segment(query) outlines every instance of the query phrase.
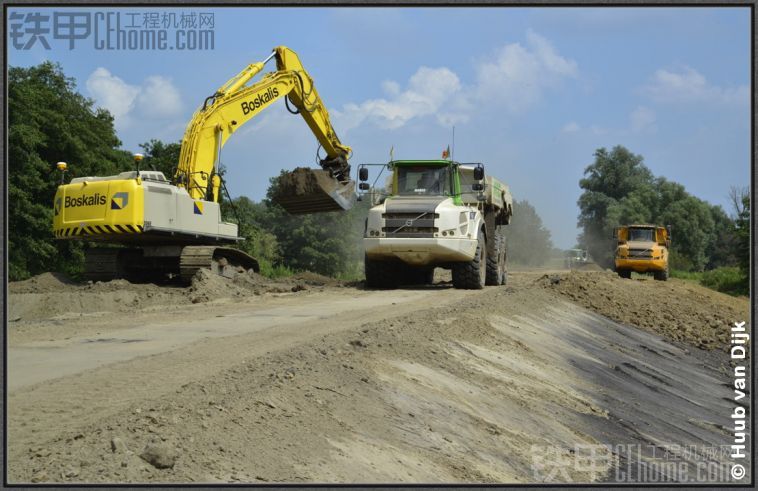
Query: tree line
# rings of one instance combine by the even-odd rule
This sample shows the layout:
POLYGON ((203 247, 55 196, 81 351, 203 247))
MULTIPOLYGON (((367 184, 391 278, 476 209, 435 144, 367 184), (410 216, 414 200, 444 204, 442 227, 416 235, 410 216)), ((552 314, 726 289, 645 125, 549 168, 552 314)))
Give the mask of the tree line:
POLYGON ((47 271, 59 271, 75 275, 81 270, 85 245, 78 241, 55 241, 52 235, 53 199, 61 178, 54 164, 59 161, 69 162, 68 178, 97 175, 112 175, 133 167, 132 158, 128 152, 119 149, 121 143, 116 135, 113 116, 105 110, 95 109, 93 101, 76 92, 74 80, 65 76, 59 65, 46 62, 29 68, 11 67, 8 71, 8 276, 10 280, 18 280, 47 271))
MULTIPOLYGON (((67 177, 112 175, 136 168, 131 154, 120 148, 111 114, 77 92, 74 79, 66 77, 60 65, 47 62, 27 68, 11 67, 8 72, 8 278, 13 281, 54 270, 77 277, 82 269, 86 241, 54 240, 52 233, 53 198, 61 178, 54 164, 62 159, 70 163, 67 177)), ((682 185, 653 175, 640 157, 620 145, 610 150, 597 149, 594 162, 587 167, 579 185, 584 190, 579 200, 580 243, 600 265, 611 266, 614 247, 611 233, 614 226, 635 222, 673 225, 672 267, 693 272, 725 266, 739 267, 746 277, 749 266, 750 199, 746 189, 732 189, 734 216, 687 193, 682 185)), ((290 216, 271 200, 277 180, 272 178, 266 198, 257 203, 245 197, 230 199, 222 194, 222 211, 226 220, 237 222, 244 240, 239 247, 259 259, 266 275, 284 274, 294 270, 308 270, 331 276, 358 279, 362 274, 363 251, 361 241, 369 201, 362 201, 349 212, 290 216)), ((527 200, 515 200, 513 222, 506 228, 509 262, 535 266, 543 265, 553 252, 551 237, 537 212, 527 200)), ((159 170, 171 179, 179 159, 180 144, 151 140, 140 145, 145 156, 141 168, 159 170)))

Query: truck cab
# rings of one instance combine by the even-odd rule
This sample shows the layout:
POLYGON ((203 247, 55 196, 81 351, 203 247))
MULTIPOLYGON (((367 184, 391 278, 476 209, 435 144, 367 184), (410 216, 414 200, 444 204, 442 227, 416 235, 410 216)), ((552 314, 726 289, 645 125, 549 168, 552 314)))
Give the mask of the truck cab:
POLYGON ((643 274, 653 274, 656 280, 664 281, 668 279, 669 269, 670 227, 643 224, 641 225, 630 225, 618 227, 614 231, 614 236, 617 241, 615 256, 615 270, 621 278, 630 278, 632 271, 643 274))
MULTIPOLYGON (((484 176, 484 167, 480 164, 463 164, 448 160, 401 160, 385 164, 385 168, 390 171, 387 188, 378 203, 369 211, 364 234, 366 282, 369 286, 389 288, 404 284, 432 283, 434 267, 452 269, 454 286, 461 288, 481 288, 486 284, 503 284, 506 279, 505 261, 506 257, 504 225, 509 223, 512 212, 512 199, 508 186, 490 176, 484 176)), ((359 178, 367 177, 366 167, 359 168, 359 178)), ((361 187, 365 190, 369 186, 364 182, 361 187)))
POLYGON ((583 249, 570 249, 564 252, 564 267, 568 269, 572 269, 576 267, 581 266, 588 263, 589 259, 587 251, 583 249))

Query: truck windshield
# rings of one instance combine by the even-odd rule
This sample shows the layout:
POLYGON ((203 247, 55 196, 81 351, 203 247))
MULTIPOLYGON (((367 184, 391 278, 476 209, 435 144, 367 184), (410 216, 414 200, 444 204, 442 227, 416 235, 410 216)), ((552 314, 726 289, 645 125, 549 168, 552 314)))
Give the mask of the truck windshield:
POLYGON ((448 167, 434 166, 405 166, 396 168, 398 188, 398 195, 443 195, 448 196, 452 194, 451 189, 451 180, 448 167))
POLYGON ((643 241, 650 242, 654 241, 653 229, 646 229, 630 228, 629 231, 629 241, 643 241))

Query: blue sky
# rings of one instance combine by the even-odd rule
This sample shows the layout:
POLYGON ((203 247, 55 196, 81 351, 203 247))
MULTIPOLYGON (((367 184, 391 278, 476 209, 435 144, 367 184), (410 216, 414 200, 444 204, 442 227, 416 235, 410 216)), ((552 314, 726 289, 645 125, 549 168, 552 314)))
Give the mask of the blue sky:
MULTIPOLYGON (((178 142, 188 120, 204 98, 248 63, 264 59, 275 45, 285 45, 297 51, 331 113, 338 135, 355 150, 352 164, 385 162, 393 145, 395 158, 436 158, 449 143, 455 125, 455 160, 485 163, 488 172, 508 183, 515 198, 528 200, 535 206, 559 247, 572 247, 576 238, 578 183, 596 148, 621 144, 643 157, 653 173, 684 184, 692 194, 728 209, 729 186, 748 186, 750 173, 750 10, 745 8, 191 8, 124 9, 120 12, 214 12, 215 49, 204 51, 95 51, 92 39, 79 40, 72 51, 63 40, 50 39, 50 51, 38 43, 29 50, 7 49, 10 66, 28 66, 47 60, 60 62, 66 74, 76 79, 79 91, 113 112, 124 149, 139 151, 138 144, 153 138, 178 142)), ((301 119, 288 113, 281 102, 251 121, 231 139, 222 152, 231 194, 263 198, 270 178, 283 169, 314 165, 317 143, 301 119)), ((21 13, 63 11, 63 9, 11 9, 21 13)))

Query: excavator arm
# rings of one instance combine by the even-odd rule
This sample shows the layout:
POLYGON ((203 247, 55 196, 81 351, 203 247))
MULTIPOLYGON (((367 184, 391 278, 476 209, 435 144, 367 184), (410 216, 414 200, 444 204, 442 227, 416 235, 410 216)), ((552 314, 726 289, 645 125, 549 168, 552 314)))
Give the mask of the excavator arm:
POLYGON ((202 107, 196 111, 184 134, 175 180, 178 186, 185 187, 193 199, 206 199, 209 179, 211 184, 212 201, 217 202, 221 182, 218 171, 219 155, 221 149, 232 134, 274 102, 285 97, 294 107, 291 111, 301 115, 325 151, 327 157, 319 163, 339 185, 350 183, 348 158, 351 152, 350 147, 342 144, 330 122, 329 114, 314 85, 295 52, 283 46, 278 46, 266 60, 249 65, 217 90, 214 94, 206 99, 202 107), (276 59, 277 70, 266 74, 253 85, 246 84, 263 70, 265 64, 272 58, 276 59))

